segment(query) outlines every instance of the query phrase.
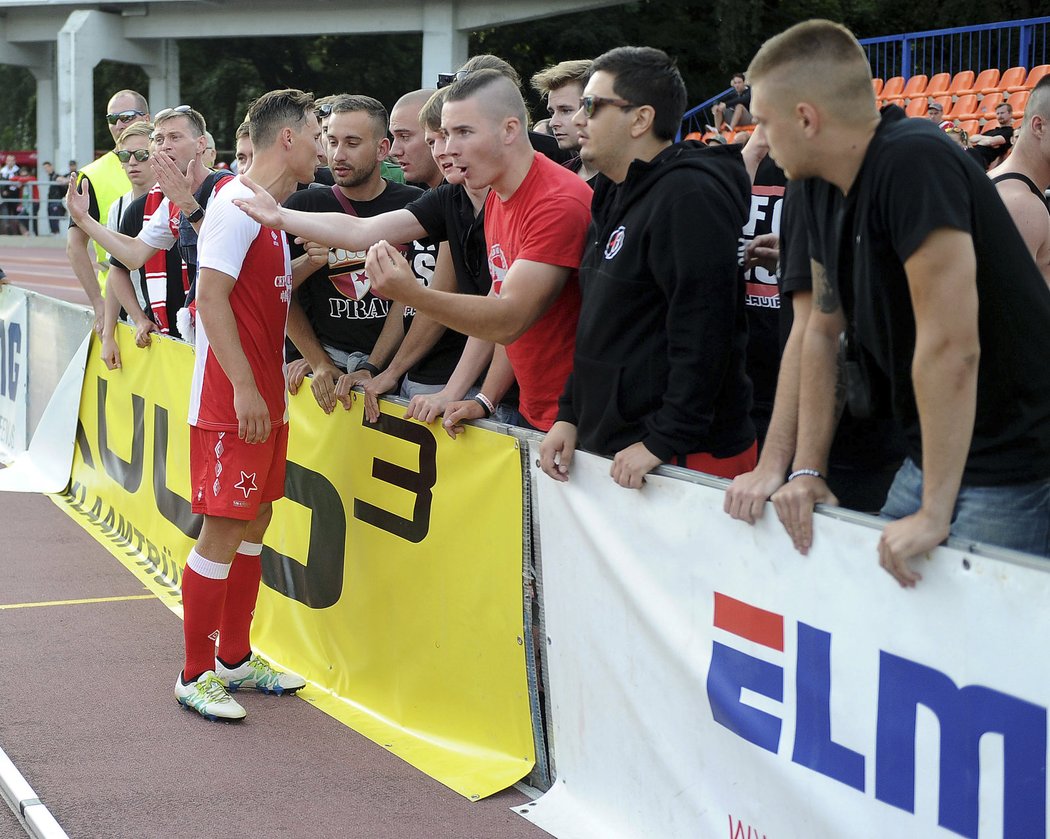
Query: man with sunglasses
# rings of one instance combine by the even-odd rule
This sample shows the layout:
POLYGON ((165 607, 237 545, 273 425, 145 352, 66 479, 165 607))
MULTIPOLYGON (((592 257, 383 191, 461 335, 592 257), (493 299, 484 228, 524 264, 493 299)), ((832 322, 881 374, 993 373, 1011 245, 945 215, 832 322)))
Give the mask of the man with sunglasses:
POLYGON ((541 468, 555 480, 566 481, 575 447, 613 457, 610 476, 622 487, 640 489, 647 473, 666 462, 729 478, 755 467, 755 430, 749 415, 751 386, 743 368, 747 334, 742 285, 737 281, 737 240, 749 213, 750 184, 738 147, 673 144, 686 104, 686 89, 674 62, 662 51, 646 47, 620 47, 596 58, 575 119, 583 162, 606 176, 595 189, 592 221, 580 267, 581 307, 572 372, 559 403, 558 419, 541 446, 541 468))
MULTIPOLYGON (((96 240, 95 244, 96 260, 88 252, 89 234, 79 226, 71 214, 66 247, 67 257, 95 312, 95 330, 101 335, 104 318, 104 295, 108 264, 107 249, 96 240), (100 269, 96 276, 95 261, 100 269)), ((86 183, 88 214, 101 228, 100 220, 106 218, 111 204, 131 189, 131 184, 115 152, 111 151, 81 169, 71 182, 75 184, 86 183)), ((108 100, 106 119, 115 145, 122 132, 134 122, 150 121, 148 104, 142 95, 132 90, 120 90, 108 100)))

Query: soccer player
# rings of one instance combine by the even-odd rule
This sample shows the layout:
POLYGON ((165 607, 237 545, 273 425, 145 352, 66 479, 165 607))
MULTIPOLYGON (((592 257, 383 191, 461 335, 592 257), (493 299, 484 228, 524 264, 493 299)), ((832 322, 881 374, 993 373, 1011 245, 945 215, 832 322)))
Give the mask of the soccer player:
MULTIPOLYGON (((196 361, 190 402, 192 510, 205 516, 200 536, 187 561, 183 579, 185 665, 174 687, 177 701, 210 719, 243 720, 246 711, 228 693, 245 687, 271 693, 291 693, 306 685, 302 678, 279 672, 250 650, 249 632, 261 577, 262 540, 272 513, 271 503, 283 495, 288 432, 283 366, 283 348, 292 281, 288 243, 283 232, 263 227, 238 210, 231 201, 251 193, 243 184, 229 180, 218 188, 200 233, 197 300, 196 361)), ((278 90, 262 95, 249 109, 253 175, 276 200, 284 201, 300 182, 312 180, 321 138, 312 97, 298 90, 278 90)))

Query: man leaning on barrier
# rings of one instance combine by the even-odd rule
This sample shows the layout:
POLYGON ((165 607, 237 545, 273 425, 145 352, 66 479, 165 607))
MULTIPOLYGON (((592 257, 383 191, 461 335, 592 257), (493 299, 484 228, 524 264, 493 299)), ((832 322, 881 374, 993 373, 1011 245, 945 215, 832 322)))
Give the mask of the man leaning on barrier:
POLYGON ((755 432, 749 413, 751 386, 743 370, 747 334, 742 289, 737 277, 736 245, 749 208, 749 181, 738 147, 673 143, 686 103, 686 89, 676 66, 663 51, 645 47, 621 47, 595 58, 574 123, 579 132, 581 157, 587 165, 607 177, 596 186, 592 221, 580 270, 582 303, 572 371, 560 400, 558 419, 541 446, 541 468, 554 479, 566 481, 575 447, 614 457, 610 474, 621 487, 641 488, 646 474, 665 462, 730 478, 753 467, 756 459, 755 432))
POLYGON ((808 179, 801 194, 810 232, 814 307, 803 338, 797 448, 788 484, 772 496, 778 513, 799 552, 811 549, 813 505, 834 502, 824 478, 834 425, 837 358, 844 329, 864 353, 847 374, 847 397, 860 405, 879 375, 890 379, 889 402, 906 435, 908 456, 898 473, 881 514, 890 519, 879 541, 879 563, 905 587, 921 579, 911 563, 951 536, 1050 557, 1050 343, 1050 293, 992 183, 929 120, 908 120, 900 108, 876 109, 868 61, 853 35, 841 25, 817 20, 799 24, 764 44, 751 64, 752 112, 764 129, 773 154, 792 180, 808 179))

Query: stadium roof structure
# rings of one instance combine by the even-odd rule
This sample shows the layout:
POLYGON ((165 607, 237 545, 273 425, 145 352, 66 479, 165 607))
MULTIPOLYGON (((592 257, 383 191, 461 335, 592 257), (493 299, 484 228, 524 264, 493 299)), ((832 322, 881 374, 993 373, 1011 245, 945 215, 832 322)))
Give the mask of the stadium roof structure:
POLYGON ((149 79, 148 99, 155 110, 180 102, 178 39, 267 36, 305 36, 380 33, 422 33, 422 83, 429 87, 438 74, 460 66, 468 56, 468 36, 472 30, 617 4, 625 0, 290 0, 136 0, 114 0, 104 3, 75 4, 53 0, 0 1, 0 63, 27 67, 37 81, 37 131, 40 159, 89 161, 93 156, 93 68, 104 59, 142 66, 149 79))

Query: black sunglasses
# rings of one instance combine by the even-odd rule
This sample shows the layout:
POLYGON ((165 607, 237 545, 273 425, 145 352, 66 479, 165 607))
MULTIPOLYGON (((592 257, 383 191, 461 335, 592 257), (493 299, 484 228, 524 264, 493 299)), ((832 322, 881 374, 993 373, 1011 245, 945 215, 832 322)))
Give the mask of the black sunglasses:
POLYGON ((106 113, 107 122, 111 125, 116 125, 119 121, 130 122, 137 116, 145 116, 145 113, 137 110, 130 109, 116 113, 106 113))
POLYGON ((592 118, 601 106, 612 105, 625 110, 638 107, 639 105, 620 99, 610 98, 591 95, 580 97, 580 107, 587 118, 592 118))
POLYGON ((128 163, 132 157, 139 162, 144 162, 149 159, 150 153, 148 149, 139 149, 134 151, 128 150, 120 150, 115 153, 121 163, 128 163))
POLYGON ((315 109, 315 115, 319 118, 328 117, 331 113, 333 108, 332 103, 322 103, 324 104, 317 105, 315 109))
POLYGON ((437 89, 441 89, 465 78, 470 74, 470 71, 462 70, 452 73, 439 73, 437 77, 437 89))

